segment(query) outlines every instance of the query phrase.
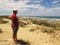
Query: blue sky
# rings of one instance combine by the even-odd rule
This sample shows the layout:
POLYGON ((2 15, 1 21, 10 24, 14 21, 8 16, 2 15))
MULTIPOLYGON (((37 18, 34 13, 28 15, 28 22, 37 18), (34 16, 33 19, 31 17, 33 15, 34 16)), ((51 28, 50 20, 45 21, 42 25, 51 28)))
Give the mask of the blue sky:
POLYGON ((19 10, 18 11, 18 15, 23 16, 60 16, 60 0, 0 0, 0 15, 11 15, 12 14, 12 10, 15 9, 19 10))

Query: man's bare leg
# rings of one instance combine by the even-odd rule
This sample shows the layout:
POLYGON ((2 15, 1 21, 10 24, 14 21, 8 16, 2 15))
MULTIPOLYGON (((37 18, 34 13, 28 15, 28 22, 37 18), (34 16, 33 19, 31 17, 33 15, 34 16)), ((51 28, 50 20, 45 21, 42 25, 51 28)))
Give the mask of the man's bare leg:
POLYGON ((17 37, 17 31, 15 34, 15 40, 17 41, 18 40, 17 37))
POLYGON ((13 39, 15 43, 17 40, 17 32, 13 32, 13 39))

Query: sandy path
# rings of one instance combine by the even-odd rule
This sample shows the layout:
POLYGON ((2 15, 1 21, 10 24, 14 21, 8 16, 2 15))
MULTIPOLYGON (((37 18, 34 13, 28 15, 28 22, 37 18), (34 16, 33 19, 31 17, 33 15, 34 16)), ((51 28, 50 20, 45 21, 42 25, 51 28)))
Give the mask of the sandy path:
MULTIPOLYGON (((30 45, 60 45, 60 41, 59 41, 56 39, 51 38, 49 34, 43 33, 39 31, 29 32, 31 31, 29 31, 31 27, 27 28, 28 26, 25 28, 20 27, 18 33, 18 39, 21 39, 25 41, 28 41, 30 45)), ((1 28, 3 32, 4 33, 0 34, 0 45, 14 45, 12 38, 12 34, 11 23, 6 23, 8 24, 0 24, 0 28, 1 28)))
POLYGON ((8 21, 10 24, 11 22, 11 20, 4 18, 3 19, 3 20, 8 21))

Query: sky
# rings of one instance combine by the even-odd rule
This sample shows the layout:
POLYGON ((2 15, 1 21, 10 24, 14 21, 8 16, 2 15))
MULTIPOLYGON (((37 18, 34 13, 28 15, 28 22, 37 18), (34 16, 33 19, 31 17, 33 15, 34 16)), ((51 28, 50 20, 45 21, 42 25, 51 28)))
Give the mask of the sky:
POLYGON ((0 15, 11 15, 13 10, 13 9, 17 9, 18 10, 18 14, 16 15, 23 16, 60 16, 60 0, 0 0, 0 15))

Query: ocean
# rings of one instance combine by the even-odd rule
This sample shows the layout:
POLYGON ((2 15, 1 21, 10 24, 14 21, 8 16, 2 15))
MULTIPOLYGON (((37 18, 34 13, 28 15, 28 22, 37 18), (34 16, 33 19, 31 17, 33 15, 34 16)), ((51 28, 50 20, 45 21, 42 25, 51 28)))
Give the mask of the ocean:
POLYGON ((43 19, 54 20, 60 20, 60 16, 24 16, 27 18, 34 18, 43 19))

